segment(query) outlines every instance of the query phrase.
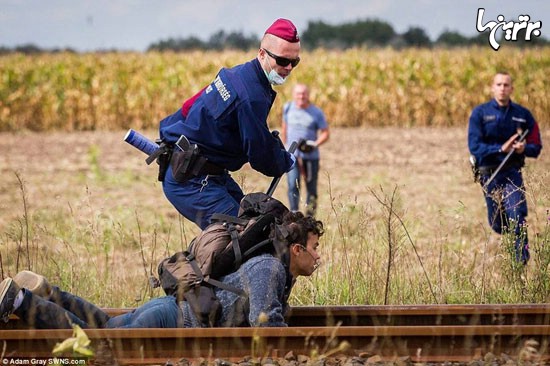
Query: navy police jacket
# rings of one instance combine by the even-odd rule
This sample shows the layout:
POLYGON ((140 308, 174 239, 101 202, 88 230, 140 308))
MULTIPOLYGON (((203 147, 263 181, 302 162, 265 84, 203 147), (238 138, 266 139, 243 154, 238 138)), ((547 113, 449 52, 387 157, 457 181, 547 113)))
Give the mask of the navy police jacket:
POLYGON ((193 97, 186 101, 180 109, 160 122, 160 138, 168 142, 176 142, 181 135, 185 135, 191 144, 197 144, 202 155, 212 162, 230 171, 236 171, 249 161, 252 168, 268 176, 274 177, 279 176, 289 170, 292 165, 290 154, 286 152, 269 130, 266 120, 277 94, 269 83, 257 59, 228 69, 222 69, 210 84, 193 97))
POLYGON ((496 167, 501 163, 507 154, 503 152, 499 152, 502 146, 509 138, 520 130, 522 131, 529 130, 526 140, 525 150, 523 154, 513 154, 508 161, 510 166, 519 167, 523 166, 525 156, 534 158, 538 157, 542 148, 541 138, 538 125, 529 110, 511 101, 507 107, 500 107, 494 98, 489 102, 478 106, 473 110, 469 120, 468 135, 468 145, 471 154, 475 156, 478 166, 483 167, 496 167))

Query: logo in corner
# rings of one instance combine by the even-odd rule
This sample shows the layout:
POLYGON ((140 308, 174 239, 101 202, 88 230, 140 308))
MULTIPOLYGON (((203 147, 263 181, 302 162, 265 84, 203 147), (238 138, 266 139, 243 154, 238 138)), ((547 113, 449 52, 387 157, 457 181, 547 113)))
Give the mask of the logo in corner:
POLYGON ((497 40, 496 33, 500 27, 504 33, 503 39, 506 41, 517 41, 519 33, 524 30, 525 41, 531 41, 533 36, 537 37, 541 36, 542 21, 530 22, 530 15, 519 15, 517 21, 512 20, 506 21, 503 15, 497 15, 497 21, 489 21, 483 25, 483 18, 485 10, 484 8, 478 8, 476 26, 476 30, 480 33, 490 29, 489 38, 489 45, 496 51, 501 47, 497 40))

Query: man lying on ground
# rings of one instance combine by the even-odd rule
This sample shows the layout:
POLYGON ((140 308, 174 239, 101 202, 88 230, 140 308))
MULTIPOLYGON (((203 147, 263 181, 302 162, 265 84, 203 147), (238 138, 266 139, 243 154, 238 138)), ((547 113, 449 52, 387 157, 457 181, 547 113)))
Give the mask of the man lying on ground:
MULTIPOLYGON (((222 305, 222 314, 215 326, 224 327, 287 326, 284 317, 287 307, 287 300, 297 276, 310 276, 317 267, 320 257, 317 251, 319 239, 324 234, 322 222, 298 212, 290 212, 283 218, 283 224, 293 233, 291 241, 288 246, 288 263, 284 263, 273 254, 265 253, 249 259, 235 272, 222 277, 221 282, 242 290, 247 296, 242 296, 227 290, 216 288, 215 293, 222 305)), ((83 328, 162 328, 199 327, 200 323, 186 301, 179 301, 173 296, 166 296, 153 299, 129 313, 111 317, 98 307, 84 299, 62 290, 55 286, 49 286, 43 277, 29 271, 25 271, 12 278, 5 278, 0 285, 0 318, 7 322, 11 313, 15 314, 29 327, 39 329, 70 329, 74 323, 83 328), (39 282, 46 286, 35 286, 39 282)))

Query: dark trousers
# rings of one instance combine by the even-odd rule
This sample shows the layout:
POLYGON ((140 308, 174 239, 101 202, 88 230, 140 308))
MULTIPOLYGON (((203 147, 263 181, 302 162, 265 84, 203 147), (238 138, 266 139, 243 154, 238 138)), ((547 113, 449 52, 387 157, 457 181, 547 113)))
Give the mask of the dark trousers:
POLYGON ((212 214, 217 213, 227 214, 233 216, 237 216, 239 209, 240 202, 244 196, 242 190, 228 173, 218 176, 203 176, 191 178, 183 184, 178 182, 174 179, 171 167, 166 172, 163 188, 166 197, 178 211, 182 215, 191 221, 197 224, 201 229, 205 229, 209 225, 212 214))
POLYGON ((288 190, 288 197, 290 206, 290 210, 295 211, 299 210, 301 183, 301 177, 305 178, 304 179, 307 193, 306 198, 306 210, 307 214, 314 215, 316 211, 318 194, 317 191, 319 167, 319 160, 300 159, 299 163, 294 166, 287 174, 288 190))
MULTIPOLYGON (((525 195, 525 190, 521 170, 516 168, 511 168, 499 172, 488 186, 484 192, 487 208, 488 220, 491 227, 496 233, 502 234, 507 229, 514 232, 516 237, 515 241, 516 259, 527 263, 530 257, 528 242, 528 238, 525 226, 528 210, 525 195)), ((485 182, 489 179, 489 175, 482 175, 480 178, 481 185, 484 186, 485 182)))
POLYGON ((104 328, 110 318, 103 310, 91 303, 79 297, 67 292, 61 290, 57 287, 53 287, 51 296, 49 300, 33 294, 28 289, 23 289, 24 293, 24 298, 22 304, 14 313, 31 328, 42 329, 72 329, 72 324, 76 324, 83 328, 104 328))
POLYGON ((183 314, 174 296, 167 296, 154 299, 128 313, 111 317, 100 308, 89 302, 79 297, 54 287, 53 294, 49 300, 33 294, 28 290, 24 289, 24 299, 21 305, 14 313, 31 328, 40 329, 71 329, 73 323, 83 328, 175 328, 184 326, 183 314))

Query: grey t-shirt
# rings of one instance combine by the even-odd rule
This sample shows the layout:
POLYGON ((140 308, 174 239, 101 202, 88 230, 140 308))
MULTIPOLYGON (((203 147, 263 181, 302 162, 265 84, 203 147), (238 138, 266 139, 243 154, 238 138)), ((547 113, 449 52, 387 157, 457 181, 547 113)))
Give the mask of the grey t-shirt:
MULTIPOLYGON (((319 108, 312 104, 311 104, 306 108, 298 108, 294 102, 287 102, 283 109, 283 123, 287 123, 287 141, 289 144, 294 141, 298 142, 302 139, 316 141, 318 130, 329 128, 324 114, 319 108)), ((320 159, 319 149, 315 149, 308 153, 304 153, 297 150, 296 156, 304 159, 315 160, 320 159)))

